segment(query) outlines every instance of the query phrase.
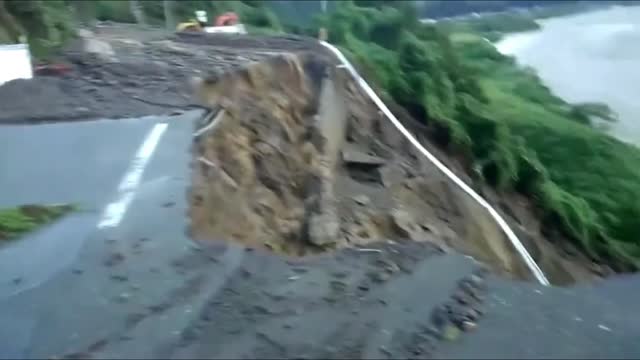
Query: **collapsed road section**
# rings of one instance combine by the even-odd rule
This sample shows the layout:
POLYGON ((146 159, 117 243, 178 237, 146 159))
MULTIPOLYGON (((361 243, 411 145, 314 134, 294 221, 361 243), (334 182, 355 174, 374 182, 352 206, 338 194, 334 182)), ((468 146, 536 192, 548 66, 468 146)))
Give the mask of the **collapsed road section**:
MULTIPOLYGON (((215 130, 199 135, 194 146, 194 183, 191 193, 191 234, 200 239, 227 239, 292 255, 304 255, 387 240, 400 241, 425 241, 436 245, 444 251, 459 251, 489 264, 498 272, 523 279, 531 278, 530 271, 487 212, 447 179, 409 143, 395 127, 379 114, 377 109, 355 84, 352 78, 333 63, 303 55, 278 57, 217 76, 203 79, 198 86, 199 101, 217 111, 224 111, 215 130)), ((512 216, 510 220, 555 283, 567 283, 591 277, 586 260, 568 259, 540 236, 512 216)), ((426 141, 423 129, 408 119, 408 126, 426 141)), ((523 208, 520 216, 532 218, 523 208)))

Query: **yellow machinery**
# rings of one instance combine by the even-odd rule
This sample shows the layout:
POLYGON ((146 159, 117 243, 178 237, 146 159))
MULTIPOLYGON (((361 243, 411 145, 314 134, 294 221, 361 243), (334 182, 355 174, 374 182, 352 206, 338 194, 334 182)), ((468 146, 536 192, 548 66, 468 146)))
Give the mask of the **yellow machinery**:
POLYGON ((203 26, 197 21, 195 20, 191 20, 186 22, 180 23, 178 24, 176 30, 180 32, 183 31, 193 31, 200 32, 204 30, 203 26))
POLYGON ((204 31, 204 29, 207 23, 207 15, 206 11, 199 10, 195 11, 196 20, 192 19, 186 22, 181 23, 177 25, 177 31, 195 31, 200 32, 204 31))

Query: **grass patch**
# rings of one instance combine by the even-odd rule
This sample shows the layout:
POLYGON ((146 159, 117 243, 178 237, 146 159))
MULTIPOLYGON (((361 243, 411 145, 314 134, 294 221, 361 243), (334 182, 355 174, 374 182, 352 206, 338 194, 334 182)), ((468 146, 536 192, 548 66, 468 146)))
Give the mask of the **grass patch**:
MULTIPOLYGON (((617 140, 593 127, 591 119, 596 118, 608 121, 616 121, 616 116, 607 105, 596 103, 570 104, 554 95, 541 81, 532 69, 517 66, 512 58, 500 54, 486 42, 474 41, 457 36, 451 37, 454 47, 462 62, 472 68, 485 94, 489 100, 486 107, 492 118, 507 128, 510 134, 522 141, 524 148, 534 154, 544 171, 540 180, 530 192, 545 212, 544 217, 550 226, 558 226, 590 255, 595 258, 604 259, 621 269, 638 269, 640 257, 640 243, 635 235, 640 228, 640 149, 617 140)), ((521 181, 516 174, 515 182, 521 181)))
POLYGON ((39 227, 54 221, 76 209, 74 205, 24 205, 19 207, 6 209, 0 209, 0 241, 5 241, 12 240, 22 235, 32 231, 39 227))

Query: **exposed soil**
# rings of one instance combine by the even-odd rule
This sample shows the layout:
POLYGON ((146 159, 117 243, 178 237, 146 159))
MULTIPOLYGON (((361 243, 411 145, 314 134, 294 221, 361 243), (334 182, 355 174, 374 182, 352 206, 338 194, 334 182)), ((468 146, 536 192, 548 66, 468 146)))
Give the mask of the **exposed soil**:
MULTIPOLYGON (((470 255, 490 265, 497 273, 516 278, 530 279, 529 272, 495 223, 483 209, 441 175, 434 166, 421 156, 357 89, 346 73, 327 66, 322 80, 303 71, 309 67, 309 59, 296 57, 206 79, 200 88, 200 98, 212 108, 225 110, 220 125, 200 138, 194 150, 194 184, 191 194, 192 235, 200 239, 227 239, 292 255, 306 255, 329 250, 369 244, 385 240, 429 242, 445 252, 454 250, 470 255), (323 107, 332 109, 344 107, 343 131, 323 129, 323 107), (338 95, 330 102, 322 104, 320 97, 328 78, 338 95), (309 214, 316 214, 320 230, 314 231, 314 217, 309 214)), ((489 189, 483 189, 484 194, 500 205, 507 218, 552 282, 562 284, 595 278, 591 262, 576 251, 569 253, 546 240, 540 233, 540 225, 528 203, 514 196, 505 202, 489 189)), ((401 112, 405 122, 424 144, 443 159, 448 158, 431 145, 426 136, 428 130, 401 112)), ((447 161, 468 184, 473 182, 456 162, 447 161)))

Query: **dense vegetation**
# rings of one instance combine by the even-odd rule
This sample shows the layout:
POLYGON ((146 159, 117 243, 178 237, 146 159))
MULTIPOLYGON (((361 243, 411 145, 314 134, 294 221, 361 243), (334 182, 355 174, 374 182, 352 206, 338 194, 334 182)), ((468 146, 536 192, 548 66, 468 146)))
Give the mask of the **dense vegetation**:
POLYGON ((60 0, 34 1, 0 0, 0 42, 16 42, 21 38, 26 36, 32 52, 37 56, 43 55, 60 46, 72 35, 72 18, 65 2, 60 0))
MULTIPOLYGON (((538 7, 523 9, 519 11, 489 13, 482 16, 468 16, 461 18, 442 19, 438 24, 439 28, 447 32, 466 33, 471 33, 480 35, 491 41, 497 41, 506 33, 520 32, 536 30, 541 28, 537 20, 552 17, 570 15, 575 13, 582 12, 592 9, 597 9, 603 6, 602 2, 554 1, 545 2, 545 7, 538 7)), ((523 7, 540 5, 540 1, 525 1, 521 2, 501 1, 507 5, 517 7, 523 7)), ((485 3, 481 1, 477 3, 485 3)), ((477 6, 480 4, 473 4, 477 6)))
POLYGON ((282 26, 276 16, 265 1, 195 0, 148 0, 142 1, 108 0, 0 0, 0 43, 16 43, 23 35, 27 39, 33 55, 37 58, 44 58, 62 46, 73 34, 73 28, 79 23, 89 24, 97 20, 130 23, 140 23, 144 25, 166 26, 171 29, 175 28, 175 23, 194 19, 194 10, 205 10, 209 15, 209 21, 212 22, 216 16, 228 11, 235 11, 251 32, 258 33, 272 33, 282 32, 282 26))
POLYGON ((412 13, 408 3, 397 3, 390 6, 362 7, 350 2, 341 2, 336 11, 319 21, 331 29, 330 40, 338 45, 393 99, 431 127, 438 143, 451 151, 465 154, 474 164, 472 171, 478 179, 494 186, 500 191, 518 191, 536 200, 546 225, 561 230, 593 257, 610 263, 624 270, 636 269, 640 258, 640 243, 635 235, 640 229, 640 150, 616 140, 594 129, 590 124, 592 116, 612 117, 606 106, 591 104, 571 105, 553 95, 532 70, 519 68, 513 59, 502 55, 473 28, 447 27, 420 23, 412 13))

